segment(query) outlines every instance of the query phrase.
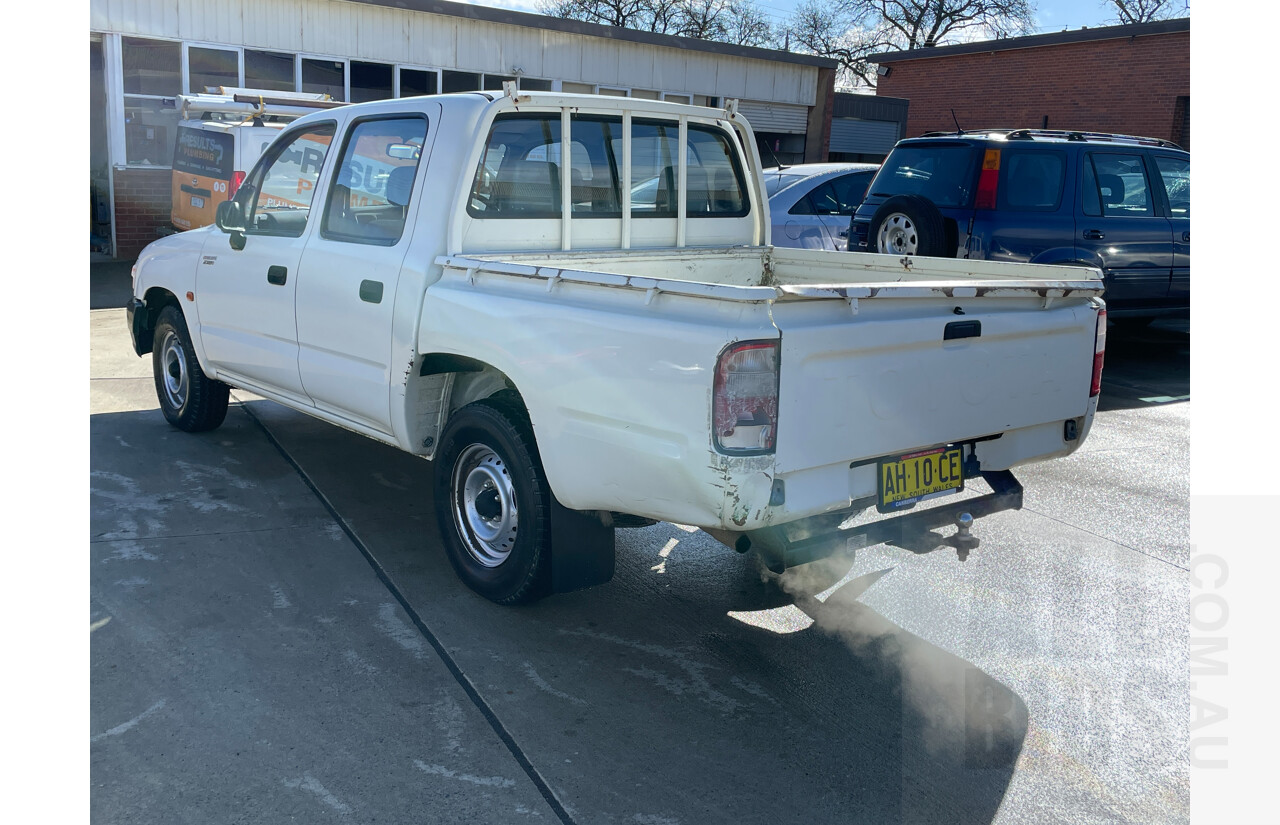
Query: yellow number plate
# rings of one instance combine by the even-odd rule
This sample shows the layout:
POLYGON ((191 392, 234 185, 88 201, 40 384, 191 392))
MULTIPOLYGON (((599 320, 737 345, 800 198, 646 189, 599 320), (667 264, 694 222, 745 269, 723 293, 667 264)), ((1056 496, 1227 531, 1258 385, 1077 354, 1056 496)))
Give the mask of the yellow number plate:
POLYGON ((942 447, 883 459, 879 463, 879 482, 878 511, 887 513, 902 509, 926 499, 958 492, 963 489, 963 474, 960 448, 942 447))

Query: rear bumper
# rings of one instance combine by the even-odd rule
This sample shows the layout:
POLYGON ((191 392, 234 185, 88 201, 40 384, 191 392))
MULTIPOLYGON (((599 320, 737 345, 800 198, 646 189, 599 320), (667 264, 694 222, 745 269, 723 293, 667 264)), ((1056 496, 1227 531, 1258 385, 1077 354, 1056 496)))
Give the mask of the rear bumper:
MULTIPOLYGON (((843 522, 864 508, 858 507, 801 520, 784 526, 766 528, 741 534, 732 544, 742 553, 753 548, 759 551, 769 567, 776 572, 825 558, 846 548, 852 539, 859 548, 889 542, 901 545, 909 543, 909 539, 956 523, 960 513, 969 513, 975 520, 998 512, 1021 509, 1023 505, 1023 488, 1009 470, 978 473, 992 487, 992 492, 978 497, 940 504, 932 507, 841 529, 843 522)), ((725 535, 716 537, 727 543, 725 535)), ((937 547, 940 541, 928 549, 937 547)))

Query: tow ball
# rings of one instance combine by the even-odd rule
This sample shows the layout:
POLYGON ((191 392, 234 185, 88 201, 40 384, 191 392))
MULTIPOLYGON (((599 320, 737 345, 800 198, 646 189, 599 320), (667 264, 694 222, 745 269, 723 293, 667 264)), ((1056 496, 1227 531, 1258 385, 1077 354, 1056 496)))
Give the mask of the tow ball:
POLYGON ((961 512, 956 515, 955 520, 957 530, 955 534, 944 539, 944 543, 956 549, 958 560, 962 562, 966 561, 971 550, 976 549, 981 541, 972 534, 971 530, 974 520, 973 516, 967 512, 961 512))

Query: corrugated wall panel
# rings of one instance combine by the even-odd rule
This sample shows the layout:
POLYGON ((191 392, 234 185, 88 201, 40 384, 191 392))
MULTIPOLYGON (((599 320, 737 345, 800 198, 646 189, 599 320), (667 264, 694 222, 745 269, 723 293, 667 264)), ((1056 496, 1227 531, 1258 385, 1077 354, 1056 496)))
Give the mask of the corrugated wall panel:
POLYGON ((579 41, 579 47, 582 51, 582 81, 599 85, 617 86, 620 82, 620 74, 616 54, 616 43, 598 38, 584 39, 579 41))
POLYGON ((301 23, 303 44, 302 52, 349 57, 356 51, 358 44, 356 35, 358 6, 346 3, 326 3, 322 4, 306 3, 303 7, 301 23))
POLYGON ((456 65, 457 53, 457 29, 455 20, 433 15, 411 15, 409 42, 410 53, 409 62, 429 66, 452 67, 456 65))
POLYGON ((301 26, 302 6, 300 0, 257 0, 243 5, 244 44, 255 48, 294 52, 301 50, 303 46, 301 26))
POLYGON ((863 120, 848 118, 832 118, 830 151, 869 154, 887 154, 898 140, 899 123, 894 122, 863 120))
POLYGON ((739 110, 748 120, 754 131, 796 134, 805 134, 807 130, 808 107, 791 104, 773 103, 742 100, 739 104, 739 110))
POLYGON ((466 71, 481 72, 497 61, 490 41, 491 33, 483 23, 469 20, 458 20, 456 26, 456 68, 466 71))
POLYGON ((739 64, 734 71, 729 71, 727 64, 733 58, 718 58, 709 54, 687 51, 686 56, 685 75, 681 84, 669 87, 667 91, 683 91, 706 94, 711 93, 732 96, 734 92, 725 91, 713 92, 703 91, 708 89, 739 88, 745 89, 745 73, 739 64))
POLYGON ((755 60, 741 60, 745 81, 743 91, 732 93, 725 91, 725 96, 734 96, 753 99, 770 100, 776 100, 775 89, 776 65, 755 60))
POLYGON ((100 0, 101 16, 105 16, 104 29, 129 34, 142 34, 166 38, 180 38, 178 9, 172 0, 100 0))
POLYGON ((686 60, 687 53, 679 50, 662 48, 656 51, 652 79, 652 87, 661 90, 683 90, 686 86, 686 79, 689 75, 686 60))
POLYGON ((571 35, 543 30, 540 34, 540 60, 530 62, 540 64, 540 68, 535 69, 528 65, 524 66, 528 76, 555 79, 574 79, 582 77, 582 66, 581 53, 574 47, 575 43, 571 35))
POLYGON ((357 54, 360 58, 391 62, 406 62, 409 58, 408 25, 404 14, 390 9, 372 6, 360 6, 358 14, 358 26, 357 35, 358 49, 357 54))
POLYGON ((186 39, 219 43, 236 44, 243 43, 244 30, 243 21, 243 0, 232 0, 232 2, 203 2, 199 0, 178 0, 174 5, 178 13, 181 36, 186 39))
POLYGON ((655 89, 654 80, 654 64, 655 50, 651 48, 646 48, 631 44, 627 44, 626 48, 619 49, 617 55, 620 76, 625 84, 630 87, 645 89, 655 89))

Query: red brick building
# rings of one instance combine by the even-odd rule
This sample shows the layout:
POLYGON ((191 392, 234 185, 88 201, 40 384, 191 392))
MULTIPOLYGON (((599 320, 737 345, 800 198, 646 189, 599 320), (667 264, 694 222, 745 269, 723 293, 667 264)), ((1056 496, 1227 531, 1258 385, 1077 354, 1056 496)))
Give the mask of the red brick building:
POLYGON ((879 54, 871 59, 881 67, 877 95, 910 99, 905 135, 912 138, 930 130, 955 130, 957 118, 962 128, 1039 128, 1120 133, 1168 139, 1190 149, 1190 19, 1186 18, 1159 22, 1097 28, 879 54))

